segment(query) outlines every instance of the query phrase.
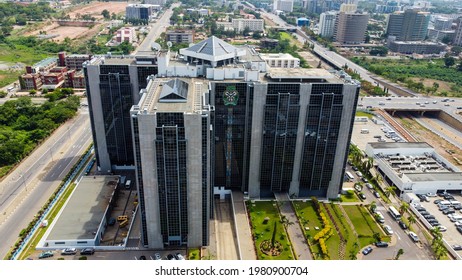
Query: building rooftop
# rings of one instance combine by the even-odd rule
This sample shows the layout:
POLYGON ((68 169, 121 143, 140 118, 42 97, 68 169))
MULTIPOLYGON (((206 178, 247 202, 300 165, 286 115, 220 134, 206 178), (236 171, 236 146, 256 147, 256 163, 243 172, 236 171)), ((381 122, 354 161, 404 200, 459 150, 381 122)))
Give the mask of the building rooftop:
POLYGON ((454 172, 446 173, 448 172, 443 173, 439 172, 440 173, 427 172, 429 173, 406 173, 405 176, 409 178, 412 182, 439 181, 462 181, 462 172, 454 172))
POLYGON ((276 80, 281 79, 296 79, 311 80, 309 79, 318 80, 330 80, 335 79, 335 76, 326 70, 323 69, 313 68, 308 69, 304 68, 272 68, 267 71, 266 77, 276 80))
POLYGON ((425 142, 372 142, 367 144, 373 148, 376 149, 387 149, 406 148, 410 149, 415 148, 434 148, 425 142))
POLYGON ((53 63, 57 63, 57 58, 53 57, 48 57, 50 58, 46 58, 40 61, 35 64, 34 63, 34 67, 43 67, 48 66, 48 65, 53 63))
POLYGON ((143 90, 144 92, 140 102, 133 109, 142 111, 146 113, 156 113, 157 111, 166 112, 189 112, 191 113, 200 111, 202 108, 202 95, 208 91, 208 81, 195 78, 155 78, 151 75, 147 88, 143 90))
POLYGON ((120 176, 90 176, 88 177, 82 177, 82 179, 73 192, 61 212, 49 235, 46 240, 64 240, 91 239, 95 238, 94 231, 96 233, 103 219, 107 208, 111 200, 120 176))
POLYGON ((299 60, 299 59, 292 56, 291 54, 287 53, 263 53, 261 54, 260 54, 263 59, 295 59, 299 60))
POLYGON ((227 59, 234 58, 240 56, 242 51, 240 52, 238 48, 235 47, 214 36, 212 36, 204 40, 187 48, 180 50, 180 54, 190 57, 198 58, 203 59, 209 61, 219 61, 227 59))

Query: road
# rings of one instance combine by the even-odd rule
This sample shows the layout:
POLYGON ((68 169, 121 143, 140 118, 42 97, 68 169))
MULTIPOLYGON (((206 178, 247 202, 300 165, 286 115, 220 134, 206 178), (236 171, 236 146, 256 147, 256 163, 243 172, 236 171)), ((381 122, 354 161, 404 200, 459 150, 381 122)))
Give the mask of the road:
POLYGON ((0 235, 2 238, 0 245, 0 256, 3 258, 17 239, 20 231, 25 228, 57 188, 62 180, 85 151, 91 142, 91 133, 89 119, 88 109, 80 109, 78 116, 64 124, 59 128, 40 146, 11 173, 3 179, 0 185, 0 235))
POLYGON ((151 46, 155 41, 166 29, 169 24, 170 18, 173 13, 173 9, 181 5, 179 3, 174 3, 170 8, 166 10, 158 20, 154 23, 150 24, 151 29, 141 44, 137 48, 132 54, 139 55, 148 54, 152 54, 151 46))

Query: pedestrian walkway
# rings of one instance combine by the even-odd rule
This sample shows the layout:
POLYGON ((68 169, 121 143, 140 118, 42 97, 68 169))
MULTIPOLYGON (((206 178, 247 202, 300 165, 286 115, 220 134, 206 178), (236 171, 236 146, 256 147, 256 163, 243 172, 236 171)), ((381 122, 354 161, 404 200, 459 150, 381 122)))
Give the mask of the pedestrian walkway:
POLYGON ((312 256, 307 243, 304 235, 299 223, 298 220, 287 193, 279 193, 275 194, 277 202, 280 202, 280 213, 288 219, 287 231, 294 250, 295 257, 299 260, 312 260, 312 256))
POLYGON ((235 217, 236 227, 236 234, 238 238, 238 245, 242 260, 256 260, 257 256, 254 245, 247 213, 244 200, 243 193, 239 191, 232 191, 233 201, 233 205, 235 217))

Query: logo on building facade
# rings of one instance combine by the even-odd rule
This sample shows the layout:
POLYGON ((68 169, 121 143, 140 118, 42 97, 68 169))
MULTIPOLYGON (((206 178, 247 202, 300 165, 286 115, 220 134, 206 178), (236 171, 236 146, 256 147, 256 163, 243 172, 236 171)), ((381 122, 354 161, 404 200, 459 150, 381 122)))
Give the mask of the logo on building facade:
POLYGON ((239 96, 238 91, 237 91, 235 86, 228 86, 224 92, 223 95, 224 106, 236 106, 238 101, 239 96))

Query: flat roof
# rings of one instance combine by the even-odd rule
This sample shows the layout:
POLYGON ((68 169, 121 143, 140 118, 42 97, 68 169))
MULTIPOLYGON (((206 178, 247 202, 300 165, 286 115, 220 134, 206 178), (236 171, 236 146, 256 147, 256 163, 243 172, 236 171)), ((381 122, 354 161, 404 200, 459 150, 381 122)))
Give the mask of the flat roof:
POLYGON ((313 68, 305 69, 307 68, 270 68, 267 72, 269 78, 274 79, 321 79, 330 80, 335 79, 335 76, 326 70, 325 69, 313 68))
POLYGON ((138 110, 142 111, 146 108, 148 112, 152 113, 159 112, 196 112, 202 110, 202 94, 208 91, 208 79, 207 81, 195 78, 183 78, 171 77, 169 78, 156 78, 150 81, 143 96, 138 105, 138 110), (171 81, 177 79, 187 84, 187 92, 185 100, 178 99, 182 101, 176 102, 172 101, 168 102, 159 102, 163 88, 167 82, 171 81))
POLYGON ((406 173, 405 176, 407 176, 410 180, 414 182, 431 181, 461 181, 462 183, 462 172, 440 172, 434 173, 436 172, 429 173, 431 172, 427 172, 425 173, 406 173))
POLYGON ((406 148, 410 148, 408 149, 417 148, 434 148, 425 142, 370 142, 372 143, 368 143, 372 148, 377 149, 387 149, 406 148))
POLYGON ((46 240, 66 240, 91 239, 95 238, 94 232, 97 232, 106 211, 108 205, 111 200, 120 176, 84 176, 76 187, 71 196, 65 205, 46 240))

